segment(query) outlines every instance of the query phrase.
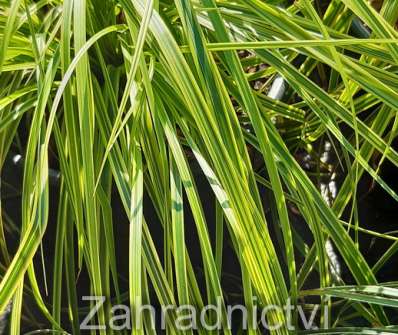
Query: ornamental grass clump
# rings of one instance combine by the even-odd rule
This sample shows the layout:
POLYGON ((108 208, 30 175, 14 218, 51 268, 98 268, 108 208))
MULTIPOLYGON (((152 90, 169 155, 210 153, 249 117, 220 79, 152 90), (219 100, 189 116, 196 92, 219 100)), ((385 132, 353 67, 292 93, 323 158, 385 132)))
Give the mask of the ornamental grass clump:
POLYGON ((377 7, 365 0, 296 1, 224 0, 1 0, 0 5, 0 164, 2 168, 0 232, 0 312, 11 309, 8 324, 10 335, 30 331, 79 334, 156 334, 219 333, 280 334, 390 334, 398 333, 396 274, 390 272, 398 247, 394 229, 384 229, 384 218, 372 221, 373 204, 362 202, 375 191, 396 211, 397 190, 383 171, 387 163, 394 170, 398 165, 398 154, 394 144, 397 131, 398 87, 398 34, 395 28, 398 17, 398 1, 390 0, 379 1, 377 7), (369 257, 369 239, 381 246, 376 260, 369 257), (247 321, 230 312, 237 303, 246 309, 247 321), (139 313, 143 305, 152 306, 155 313, 139 313), (158 312, 171 305, 170 312, 160 320, 158 312))

